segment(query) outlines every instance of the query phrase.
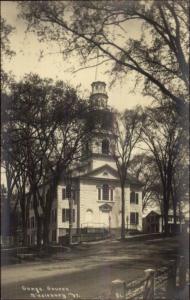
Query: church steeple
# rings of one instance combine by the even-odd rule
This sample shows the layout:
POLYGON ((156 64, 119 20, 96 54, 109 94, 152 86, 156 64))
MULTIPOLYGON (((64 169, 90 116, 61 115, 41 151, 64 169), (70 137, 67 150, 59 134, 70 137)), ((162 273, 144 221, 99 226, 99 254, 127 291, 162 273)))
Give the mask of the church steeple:
POLYGON ((90 99, 91 105, 95 108, 103 109, 107 108, 107 103, 108 97, 106 91, 106 86, 105 82, 100 81, 96 81, 91 84, 92 88, 92 93, 91 91, 90 99))
POLYGON ((88 144, 84 145, 84 155, 81 159, 88 161, 91 170, 92 170, 101 166, 104 164, 108 164, 114 168, 116 168, 114 160, 112 154, 112 149, 114 148, 115 140, 115 136, 113 131, 114 121, 114 113, 108 105, 108 96, 106 90, 106 86, 105 82, 101 81, 96 81, 91 84, 92 90, 89 100, 91 105, 91 109, 89 111, 88 116, 88 120, 90 125, 93 129, 91 138, 89 139, 88 144))

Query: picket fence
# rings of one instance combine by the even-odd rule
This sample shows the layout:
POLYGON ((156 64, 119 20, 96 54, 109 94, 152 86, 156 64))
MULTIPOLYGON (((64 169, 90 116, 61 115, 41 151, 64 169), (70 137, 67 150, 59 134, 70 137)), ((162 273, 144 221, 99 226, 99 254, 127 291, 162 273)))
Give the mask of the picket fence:
POLYGON ((177 260, 170 260, 168 264, 158 269, 148 269, 144 270, 144 278, 139 278, 128 283, 122 280, 118 279, 112 281, 111 288, 111 292, 110 299, 141 300, 160 300, 164 299, 171 300, 189 300, 189 295, 186 288, 187 286, 186 282, 187 268, 184 257, 180 256, 177 260))

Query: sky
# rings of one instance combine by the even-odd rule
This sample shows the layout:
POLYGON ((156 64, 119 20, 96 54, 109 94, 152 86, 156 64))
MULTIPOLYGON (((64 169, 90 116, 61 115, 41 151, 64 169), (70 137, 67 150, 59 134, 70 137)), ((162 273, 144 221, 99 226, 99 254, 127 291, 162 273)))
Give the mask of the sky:
MULTIPOLYGON (((71 58, 70 60, 64 61, 62 56, 58 53, 58 49, 56 43, 47 43, 43 44, 39 42, 37 37, 34 33, 26 32, 26 25, 22 19, 18 18, 19 8, 18 10, 17 1, 1 1, 1 15, 7 22, 7 23, 15 28, 9 37, 11 50, 15 50, 16 54, 11 60, 6 60, 2 57, 3 67, 6 71, 11 71, 16 80, 21 80, 25 74, 32 73, 38 73, 42 78, 47 77, 57 80, 63 80, 74 86, 80 85, 80 89, 84 95, 88 97, 91 91, 91 83, 96 79, 105 82, 107 86, 108 104, 120 111, 131 108, 137 105, 147 105, 151 103, 151 99, 142 96, 140 92, 130 93, 132 85, 133 78, 126 80, 122 83, 117 82, 113 87, 109 88, 110 80, 109 75, 105 74, 105 66, 99 66, 97 70, 97 77, 95 68, 86 69, 75 73, 71 72, 71 68, 80 69, 77 58, 71 58), (41 59, 39 59, 42 49, 46 55, 41 59)), ((139 28, 135 23, 127 29, 132 36, 138 35, 139 28)), ((3 183, 5 181, 4 170, 1 168, 1 179, 3 183)))
MULTIPOLYGON (((16 80, 22 79, 24 75, 31 72, 39 74, 42 78, 45 77, 66 81, 74 86, 80 85, 80 89, 84 92, 85 95, 89 95, 91 91, 91 84, 95 79, 96 70, 93 68, 87 69, 73 73, 70 69, 74 67, 79 68, 78 62, 77 58, 71 58, 70 60, 64 61, 62 56, 58 53, 58 49, 56 43, 49 43, 43 44, 38 41, 37 36, 33 33, 26 32, 26 25, 17 15, 19 11, 17 5, 17 1, 1 1, 1 15, 7 22, 9 24, 15 27, 15 31, 10 35, 10 48, 16 52, 16 54, 10 61, 6 61, 4 67, 6 71, 11 71, 15 76, 16 80), (39 58, 42 49, 46 55, 40 60, 39 58)), ((97 80, 105 81, 107 85, 107 91, 109 99, 107 103, 120 111, 129 108, 131 108, 138 104, 141 105, 147 105, 151 103, 151 99, 147 97, 143 97, 139 91, 135 93, 130 93, 132 85, 133 78, 126 80, 122 83, 117 82, 113 87, 109 88, 110 80, 109 76, 105 72, 105 66, 99 66, 97 70, 97 80)), ((139 28, 134 24, 127 30, 131 30, 132 35, 138 34, 139 28)))

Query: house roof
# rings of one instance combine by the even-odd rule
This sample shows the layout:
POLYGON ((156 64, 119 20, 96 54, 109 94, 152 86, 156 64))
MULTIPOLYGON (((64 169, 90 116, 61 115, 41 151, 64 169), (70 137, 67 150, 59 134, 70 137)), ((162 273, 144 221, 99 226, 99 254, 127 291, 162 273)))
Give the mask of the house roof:
POLYGON ((145 216, 143 217, 145 218, 152 214, 159 216, 160 216, 162 215, 157 212, 153 210, 152 210, 145 216))

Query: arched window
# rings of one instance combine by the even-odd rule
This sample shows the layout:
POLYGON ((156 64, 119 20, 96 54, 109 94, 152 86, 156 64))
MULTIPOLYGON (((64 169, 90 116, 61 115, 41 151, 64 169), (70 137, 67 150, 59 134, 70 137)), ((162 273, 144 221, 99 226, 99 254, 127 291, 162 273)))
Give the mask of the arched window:
POLYGON ((103 198, 102 196, 103 200, 109 200, 109 185, 108 184, 104 184, 102 188, 102 194, 103 198))
POLYGON ((102 153, 105 154, 109 154, 109 141, 107 140, 103 140, 102 143, 102 153))

